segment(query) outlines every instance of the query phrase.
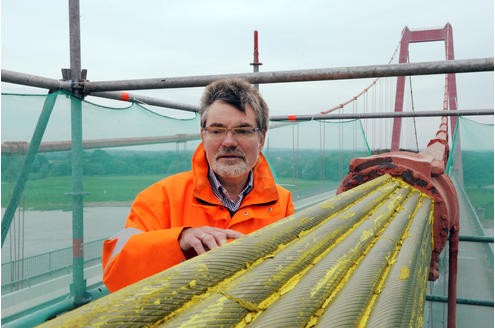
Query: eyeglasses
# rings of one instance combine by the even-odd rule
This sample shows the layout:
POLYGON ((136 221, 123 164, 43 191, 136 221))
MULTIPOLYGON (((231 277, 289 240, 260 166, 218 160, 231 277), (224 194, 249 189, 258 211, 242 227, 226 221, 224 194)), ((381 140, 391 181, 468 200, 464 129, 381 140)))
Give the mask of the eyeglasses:
POLYGON ((260 129, 251 127, 239 127, 229 128, 217 126, 212 126, 203 128, 209 138, 214 139, 223 139, 227 134, 229 130, 236 139, 248 139, 254 136, 260 129))

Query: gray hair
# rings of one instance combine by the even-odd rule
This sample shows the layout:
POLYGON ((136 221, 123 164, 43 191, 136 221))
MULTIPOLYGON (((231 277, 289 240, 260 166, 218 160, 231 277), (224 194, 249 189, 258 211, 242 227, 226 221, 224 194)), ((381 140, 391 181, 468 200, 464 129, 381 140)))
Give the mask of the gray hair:
POLYGON ((229 104, 236 108, 245 114, 247 106, 251 106, 253 109, 255 114, 258 127, 261 131, 266 132, 268 128, 269 114, 269 108, 255 87, 245 80, 234 78, 230 79, 225 79, 212 82, 206 87, 202 96, 200 106, 200 124, 202 128, 206 127, 207 114, 209 106, 217 100, 219 100, 229 104))

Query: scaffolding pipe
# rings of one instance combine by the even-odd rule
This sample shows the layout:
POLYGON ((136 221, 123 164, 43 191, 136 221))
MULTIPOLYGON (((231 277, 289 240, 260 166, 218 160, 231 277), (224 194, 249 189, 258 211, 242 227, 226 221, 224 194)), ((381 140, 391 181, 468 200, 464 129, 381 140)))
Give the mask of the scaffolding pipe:
POLYGON ((133 94, 126 92, 93 92, 87 95, 97 97, 118 100, 123 101, 140 103, 167 108, 177 109, 192 112, 199 112, 199 108, 198 106, 180 103, 159 99, 158 98, 139 95, 133 94))
MULTIPOLYGON (((143 137, 127 138, 92 139, 83 141, 83 149, 96 149, 117 147, 126 146, 134 146, 156 144, 171 143, 184 142, 202 139, 199 133, 197 134, 180 134, 169 136, 143 137)), ((6 142, 1 144, 1 154, 23 154, 27 151, 29 144, 26 142, 6 142)), ((38 152, 46 152, 65 151, 71 149, 71 141, 59 141, 55 142, 45 142, 40 144, 38 152)))
POLYGON ((50 90, 71 90, 72 85, 71 81, 60 80, 29 74, 23 73, 2 69, 1 72, 1 81, 3 82, 16 84, 34 87, 43 88, 50 90))
POLYGON ((476 236, 460 235, 459 237, 459 241, 462 242, 471 242, 490 243, 494 243, 494 237, 492 236, 476 236))
MULTIPOLYGON (((253 73, 255 73, 259 72, 259 66, 263 64, 259 61, 258 41, 258 31, 255 30, 254 33, 254 46, 253 57, 253 61, 250 65, 254 66, 253 67, 253 73)), ((255 88, 258 90, 259 90, 259 86, 258 84, 254 84, 255 88)))
POLYGON ((398 117, 426 117, 449 116, 474 116, 493 115, 494 113, 493 109, 482 109, 478 110, 469 110, 447 111, 439 110, 441 111, 426 111, 404 112, 385 112, 363 113, 353 113, 331 114, 316 114, 286 115, 271 116, 269 121, 307 121, 316 120, 361 119, 389 118, 398 117))
MULTIPOLYGON (((254 84, 261 83, 279 83, 313 81, 368 78, 381 77, 390 77, 408 75, 426 75, 452 73, 461 73, 493 71, 494 67, 493 58, 482 58, 478 59, 471 59, 398 64, 345 67, 301 70, 245 73, 197 76, 143 79, 93 82, 89 81, 79 82, 84 88, 84 94, 96 92, 147 89, 198 87, 203 87, 216 80, 224 78, 243 78, 254 84)), ((3 82, 55 89, 61 88, 70 90, 70 86, 62 81, 16 72, 8 71, 3 69, 1 78, 3 82)))
POLYGON ((70 76, 72 84, 72 92, 75 97, 71 97, 71 122, 72 190, 69 194, 72 198, 72 228, 73 240, 72 244, 73 250, 73 270, 72 275, 73 279, 70 290, 75 306, 79 306, 89 301, 86 292, 86 281, 84 277, 84 246, 83 199, 83 167, 82 163, 83 159, 82 126, 82 100, 81 67, 80 30, 80 13, 78 0, 69 0, 70 63, 70 76))
MULTIPOLYGON (((494 301, 492 300, 483 300, 475 299, 461 298, 457 298, 456 300, 456 304, 468 305, 483 306, 490 307, 494 307, 494 301)), ((448 298, 444 296, 434 295, 426 295, 426 300, 429 301, 435 302, 448 303, 448 298)))
POLYGON ((203 87, 216 80, 235 77, 244 79, 254 84, 261 83, 274 83, 295 82, 367 78, 412 75, 427 75, 436 74, 493 71, 494 67, 493 58, 484 58, 480 59, 473 59, 399 64, 364 66, 347 67, 285 71, 211 75, 201 76, 156 78, 113 81, 87 82, 84 86, 84 92, 129 90, 148 89, 203 87))

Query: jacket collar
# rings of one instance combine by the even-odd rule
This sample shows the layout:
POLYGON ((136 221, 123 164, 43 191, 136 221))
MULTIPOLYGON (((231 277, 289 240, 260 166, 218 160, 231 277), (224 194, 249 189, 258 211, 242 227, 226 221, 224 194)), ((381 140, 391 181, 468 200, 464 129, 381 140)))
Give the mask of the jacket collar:
MULTIPOLYGON (((267 161, 263 154, 260 153, 257 163, 253 169, 254 187, 244 199, 241 206, 242 207, 249 205, 268 203, 278 200, 278 195, 275 182, 267 161)), ((192 157, 192 169, 194 180, 194 188, 193 195, 203 201, 208 203, 221 205, 221 203, 212 191, 208 176, 208 168, 209 168, 204 148, 202 143, 200 143, 192 157)))

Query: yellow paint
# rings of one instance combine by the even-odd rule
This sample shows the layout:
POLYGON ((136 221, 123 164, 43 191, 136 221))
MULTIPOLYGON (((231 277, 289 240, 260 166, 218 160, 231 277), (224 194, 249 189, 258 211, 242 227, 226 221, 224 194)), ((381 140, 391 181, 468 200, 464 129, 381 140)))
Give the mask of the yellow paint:
MULTIPOLYGON (((390 254, 386 256, 387 265, 392 266, 393 264, 397 262, 397 257, 396 259, 395 254, 390 254)), ((400 250, 400 246, 402 246, 402 244, 400 241, 398 244, 400 250)))
POLYGON ((342 213, 337 217, 341 220, 346 220, 355 216, 356 214, 356 213, 351 211, 347 211, 343 213, 342 213))
POLYGON ((408 267, 404 266, 401 268, 400 275, 400 280, 406 280, 408 279, 410 275, 410 271, 408 267))
POLYGON ((375 233, 374 230, 370 229, 371 230, 365 230, 362 234, 359 241, 364 242, 372 237, 373 237, 374 233, 375 233))
MULTIPOLYGON (((431 227, 431 228, 433 232, 434 216, 434 206, 432 205, 430 210, 429 217, 429 224, 431 227)), ((432 233, 431 236, 431 240, 432 250, 434 247, 435 242, 434 239, 434 233, 432 233)), ((432 203, 433 205, 433 200, 432 203)))
POLYGON ((246 323, 250 323, 252 321, 253 317, 254 316, 250 313, 249 313, 245 316, 244 321, 246 323))
MULTIPOLYGON (((407 235, 407 231, 408 231, 413 220, 409 220, 400 239, 397 242, 392 253, 386 256, 387 266, 382 274, 380 279, 370 300, 364 309, 360 318, 357 325, 359 327, 365 327, 368 321, 377 299, 379 295, 383 289, 386 280, 389 275, 392 268, 393 264, 397 262, 397 258, 401 248, 402 242, 407 235)), ((414 211, 413 210, 413 214, 417 211, 420 198, 418 198, 418 202, 414 211)), ((410 198, 411 194, 408 195, 410 198)))
MULTIPOLYGON (((402 235, 395 248, 394 252, 391 256, 387 258, 388 265, 378 285, 377 290, 381 290, 390 271, 393 265, 396 261, 404 240, 410 237, 409 229, 417 212, 424 200, 424 198, 428 196, 414 189, 414 193, 419 193, 420 197, 419 197, 415 208, 410 216, 407 224, 402 235)), ((358 327, 366 327, 366 325, 377 298, 378 293, 375 293, 372 298, 362 315, 358 324, 358 327)), ((400 280, 405 280, 409 278, 410 272, 408 268, 405 266, 401 268, 400 275, 400 280)), ((423 315, 419 314, 414 316, 422 323, 422 316, 423 315)))
POLYGON ((326 272, 324 277, 318 281, 315 285, 311 290, 310 296, 314 298, 315 294, 325 286, 333 275, 340 269, 342 261, 339 260, 337 264, 332 267, 331 269, 326 272))
POLYGON ((250 302, 246 300, 232 295, 225 292, 223 292, 222 295, 226 298, 231 300, 239 304, 243 307, 251 311, 259 311, 260 309, 260 307, 254 303, 250 302))
POLYGON ((190 288, 194 288, 195 287, 197 282, 195 281, 197 280, 191 280, 188 285, 189 285, 190 288))
POLYGON ((207 272, 208 272, 208 266, 206 264, 202 263, 198 265, 198 270, 200 273, 207 272))
MULTIPOLYGON (((347 270, 343 278, 325 301, 321 309, 314 314, 306 326, 307 327, 312 327, 317 323, 318 319, 328 306, 347 283, 349 279, 358 266, 361 260, 366 256, 370 248, 377 242, 379 234, 378 229, 383 230, 385 226, 379 228, 379 222, 386 217, 378 216, 380 217, 375 218, 374 223, 376 224, 375 229, 371 229, 363 232, 360 239, 361 243, 364 243, 367 239, 371 238, 375 239, 365 247, 358 245, 354 248, 358 255, 357 259, 353 261, 349 261, 349 257, 345 257, 339 260, 339 261, 326 275, 326 279, 323 279, 316 284, 315 288, 312 289, 312 297, 329 279, 330 275, 334 274, 338 270, 347 270), (350 266, 350 268, 345 268, 345 266, 350 266)), ((386 263, 390 266, 396 261, 394 258, 388 258, 386 263)), ((378 286, 375 291, 376 296, 381 293, 382 287, 378 286)), ((365 316, 364 323, 368 320, 369 312, 364 314, 365 316)), ((346 234, 350 234, 356 228, 353 228, 348 230, 346 234)), ((369 215, 373 214, 375 210, 373 209, 369 211, 369 215)), ((353 227, 356 227, 360 224, 357 224, 353 227)))
POLYGON ((305 328, 309 328, 313 327, 317 324, 318 320, 318 318, 314 316, 312 316, 306 325, 305 328))

